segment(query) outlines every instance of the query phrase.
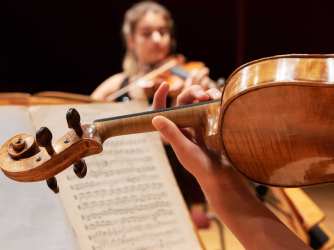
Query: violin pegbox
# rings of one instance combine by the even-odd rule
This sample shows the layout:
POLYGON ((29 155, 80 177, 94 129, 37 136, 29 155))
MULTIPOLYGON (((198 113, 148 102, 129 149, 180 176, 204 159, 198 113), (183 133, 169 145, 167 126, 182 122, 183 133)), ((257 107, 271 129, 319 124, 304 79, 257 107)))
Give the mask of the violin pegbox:
POLYGON ((73 128, 57 140, 53 140, 51 131, 45 127, 40 128, 36 134, 36 141, 33 135, 26 133, 20 134, 13 137, 6 141, 0 148, 0 167, 6 176, 13 180, 21 182, 33 182, 46 180, 47 184, 56 194, 60 191, 55 176, 67 168, 74 164, 74 172, 79 178, 83 178, 87 172, 87 167, 83 158, 91 155, 98 154, 103 151, 102 140, 97 128, 94 124, 89 124, 81 125, 79 113, 74 109, 69 109, 66 115, 67 121, 69 128, 73 128), (39 146, 46 148, 41 150, 39 146))
MULTIPOLYGON (((76 109, 72 108, 67 111, 66 117, 68 125, 68 127, 73 129, 78 137, 80 137, 83 135, 83 131, 81 127, 81 119, 79 114, 76 109)), ((80 178, 84 178, 87 172, 87 166, 84 159, 80 159, 80 160, 75 162, 73 168, 74 171, 76 175, 80 178)))
MULTIPOLYGON (((52 157, 56 154, 54 149, 52 145, 52 136, 53 138, 51 131, 46 127, 42 127, 37 131, 36 136, 36 138, 37 142, 40 147, 44 147, 50 157, 52 157)), ((48 186, 54 193, 58 193, 59 191, 59 187, 58 187, 56 178, 54 176, 46 180, 48 186)), ((36 161, 42 160, 40 158, 36 158, 36 161)))

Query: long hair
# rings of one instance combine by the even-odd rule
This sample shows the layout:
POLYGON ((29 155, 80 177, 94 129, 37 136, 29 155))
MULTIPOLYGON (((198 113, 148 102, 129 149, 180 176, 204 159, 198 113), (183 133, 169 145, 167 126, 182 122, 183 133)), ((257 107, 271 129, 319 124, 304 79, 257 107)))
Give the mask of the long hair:
MULTIPOLYGON (((175 50, 176 46, 176 42, 174 38, 173 26, 174 26, 172 18, 170 12, 163 6, 155 2, 151 1, 144 1, 134 5, 126 11, 122 31, 124 40, 126 41, 126 37, 134 35, 136 25, 139 19, 144 16, 147 12, 151 11, 155 13, 161 14, 165 19, 167 23, 168 30, 171 37, 170 51, 175 50)), ((136 75, 139 71, 139 66, 137 58, 135 52, 130 48, 126 44, 126 52, 123 61, 123 70, 126 75, 131 76, 136 75)))

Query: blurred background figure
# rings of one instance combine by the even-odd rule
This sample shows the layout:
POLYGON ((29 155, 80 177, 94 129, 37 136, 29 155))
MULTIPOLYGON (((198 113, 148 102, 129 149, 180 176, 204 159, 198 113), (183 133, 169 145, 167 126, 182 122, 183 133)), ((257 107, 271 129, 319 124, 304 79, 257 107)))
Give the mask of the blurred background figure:
MULTIPOLYGON (((111 1, 103 0, 96 2, 86 1, 59 2, 14 0, 1 2, 0 11, 0 78, 1 92, 23 92, 32 94, 43 91, 59 91, 89 95, 107 78, 122 71, 122 63, 125 51, 120 33, 125 13, 132 5, 138 2, 126 0, 115 3, 111 1)), ((178 41, 175 53, 182 53, 190 61, 203 61, 210 70, 210 77, 215 80, 222 76, 226 78, 241 64, 264 57, 282 54, 297 53, 332 53, 332 43, 334 35, 328 31, 327 24, 334 22, 334 17, 331 12, 334 6, 333 1, 321 1, 316 4, 300 0, 292 1, 266 1, 262 0, 252 1, 239 0, 235 1, 216 1, 212 0, 202 1, 174 0, 162 0, 158 2, 169 10, 176 24, 175 35, 178 41)))
MULTIPOLYGON (((167 64, 173 56, 184 61, 183 56, 179 55, 171 55, 176 47, 176 42, 174 38, 174 22, 169 11, 164 6, 151 1, 146 1, 133 5, 130 9, 126 11, 122 31, 124 40, 126 44, 126 50, 123 62, 123 72, 113 75, 106 80, 90 95, 94 99, 106 100, 108 96, 124 88, 141 77, 155 69, 167 64)), ((188 206, 193 203, 200 203, 204 201, 204 197, 201 190, 194 177, 185 170, 179 162, 173 150, 167 141, 164 141, 166 153, 168 157, 179 186, 188 206)), ((135 83, 131 89, 123 94, 122 93, 114 100, 126 102, 132 99, 148 99, 151 104, 155 88, 143 87, 135 83)), ((198 84, 206 87, 210 80, 208 77, 209 71, 207 67, 200 69, 194 69, 185 80, 180 79, 179 92, 187 86, 198 84)), ((175 105, 177 94, 175 94, 167 100, 169 107, 175 105)), ((158 85, 162 83, 164 79, 159 76, 153 80, 158 85)))
MULTIPOLYGON (((93 93, 91 97, 95 99, 105 99, 110 95, 125 87, 131 82, 138 80, 142 76, 157 68, 161 67, 168 62, 171 57, 177 57, 177 60, 184 60, 183 56, 177 55, 170 56, 175 50, 176 46, 176 42, 174 38, 174 23, 168 10, 161 5, 151 1, 144 1, 133 6, 126 11, 122 31, 124 40, 126 44, 126 50, 123 62, 123 72, 113 75, 101 84, 93 93)), ((147 98, 152 99, 155 87, 151 91, 149 87, 143 88, 142 85, 151 85, 152 83, 135 84, 130 91, 117 98, 117 101, 127 101, 131 99, 143 99, 147 98)), ((209 80, 208 76, 209 72, 208 68, 194 69, 186 81, 182 81, 179 88, 181 93, 183 87, 186 85, 200 84, 204 86, 208 84, 209 80)), ((162 82, 161 75, 154 80, 158 84, 162 82)))

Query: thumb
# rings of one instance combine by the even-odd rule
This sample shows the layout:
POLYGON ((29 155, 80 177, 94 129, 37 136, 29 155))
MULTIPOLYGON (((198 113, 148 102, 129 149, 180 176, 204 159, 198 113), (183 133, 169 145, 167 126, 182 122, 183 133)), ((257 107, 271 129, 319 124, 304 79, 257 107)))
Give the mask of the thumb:
POLYGON ((196 146, 191 141, 186 138, 175 124, 171 121, 166 118, 161 116, 158 116, 153 118, 152 123, 155 128, 169 141, 175 152, 181 163, 185 160, 185 157, 189 156, 196 146))

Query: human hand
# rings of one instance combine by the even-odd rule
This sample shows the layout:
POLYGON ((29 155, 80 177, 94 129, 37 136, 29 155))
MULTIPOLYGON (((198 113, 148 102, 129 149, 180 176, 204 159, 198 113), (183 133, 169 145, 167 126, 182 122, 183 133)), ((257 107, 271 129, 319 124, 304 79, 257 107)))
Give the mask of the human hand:
MULTIPOLYGON (((203 128, 194 128, 180 129, 171 121, 161 116, 158 116, 151 120, 156 129, 169 141, 182 165, 191 173, 195 176, 202 188, 208 201, 221 220, 227 225, 232 232, 246 249, 275 249, 279 250, 296 249, 311 249, 293 233, 262 203, 250 192, 243 177, 234 170, 229 164, 222 152, 211 150, 205 145, 205 132, 203 128)), ((211 89, 205 92, 203 88, 197 84, 188 88, 180 94, 177 100, 177 106, 181 105, 190 104, 196 101, 202 102, 221 98, 221 93, 216 89, 211 89)), ((153 107, 154 110, 166 108, 166 98, 169 88, 169 84, 163 83, 157 91, 154 98, 153 107)))
MULTIPOLYGON (((202 187, 204 191, 208 190, 209 193, 220 187, 224 189, 225 191, 229 189, 247 188, 243 177, 239 174, 231 167, 221 151, 215 151, 208 148, 205 143, 205 128, 191 128, 181 129, 177 128, 175 124, 169 120, 161 116, 158 116, 153 119, 152 123, 165 139, 169 141, 182 165, 191 173, 194 175, 202 187)), ((190 104, 196 101, 201 102, 219 99, 221 98, 221 92, 216 89, 212 89, 205 91, 200 85, 195 85, 188 88, 177 97, 177 106, 190 104)), ((162 109, 166 107, 166 99, 169 88, 169 83, 163 83, 154 95, 153 110, 162 109)), ((207 196, 211 194, 206 194, 207 196)))
POLYGON ((195 69, 191 71, 189 76, 187 78, 184 85, 184 90, 189 87, 193 85, 198 85, 202 86, 204 90, 210 89, 209 88, 208 86, 211 80, 208 76, 210 71, 209 68, 205 67, 201 69, 195 69))

